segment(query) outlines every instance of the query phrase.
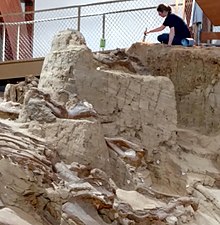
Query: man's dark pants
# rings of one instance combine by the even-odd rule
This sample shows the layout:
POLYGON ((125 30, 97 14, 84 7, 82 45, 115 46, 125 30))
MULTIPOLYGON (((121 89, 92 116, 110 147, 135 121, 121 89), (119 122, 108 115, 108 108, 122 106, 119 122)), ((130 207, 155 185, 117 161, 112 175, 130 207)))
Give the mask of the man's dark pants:
MULTIPOLYGON (((164 33, 164 34, 159 35, 157 38, 158 41, 165 44, 168 44, 169 38, 169 34, 168 33, 164 33)), ((182 40, 183 39, 175 36, 174 37, 172 44, 173 45, 182 45, 181 42, 182 40)))

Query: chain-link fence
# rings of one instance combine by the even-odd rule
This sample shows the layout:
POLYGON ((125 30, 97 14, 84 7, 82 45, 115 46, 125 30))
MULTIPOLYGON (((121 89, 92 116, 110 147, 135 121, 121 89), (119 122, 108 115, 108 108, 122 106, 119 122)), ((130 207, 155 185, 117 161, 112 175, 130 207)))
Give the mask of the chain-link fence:
MULTIPOLYGON (((52 40, 55 34, 62 30, 71 29, 80 30, 87 42, 88 47, 93 51, 98 51, 105 47, 105 50, 120 48, 130 47, 132 43, 140 41, 142 39, 145 28, 151 29, 161 25, 163 23, 163 19, 159 17, 155 7, 162 2, 160 0, 121 0, 108 2, 54 9, 37 11, 30 13, 3 15, 1 16, 4 23, 0 23, 0 57, 2 61, 28 59, 32 58, 43 57, 49 52, 52 40), (100 41, 102 38, 106 41, 105 46, 100 46, 100 41)), ((183 13, 183 0, 163 0, 163 2, 173 6, 175 12, 182 17, 183 13)), ((145 41, 152 42, 156 42, 156 36, 159 34, 150 34, 145 41)))

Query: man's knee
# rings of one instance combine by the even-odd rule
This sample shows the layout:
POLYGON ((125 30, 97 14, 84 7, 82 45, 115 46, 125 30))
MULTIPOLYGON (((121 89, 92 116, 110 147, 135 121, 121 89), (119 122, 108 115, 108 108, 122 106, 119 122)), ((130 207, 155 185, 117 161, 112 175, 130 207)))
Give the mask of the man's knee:
POLYGON ((158 35, 157 40, 162 43, 163 41, 163 35, 158 35))
POLYGON ((166 43, 164 44, 168 43, 169 35, 165 33, 166 34, 162 34, 157 37, 157 40, 161 43, 166 43))

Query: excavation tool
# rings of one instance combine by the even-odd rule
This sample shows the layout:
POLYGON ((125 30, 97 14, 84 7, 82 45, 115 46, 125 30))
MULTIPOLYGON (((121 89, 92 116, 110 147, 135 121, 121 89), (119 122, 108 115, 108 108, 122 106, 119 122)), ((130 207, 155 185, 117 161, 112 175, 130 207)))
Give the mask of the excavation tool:
MULTIPOLYGON (((143 42, 145 42, 146 36, 148 35, 144 34, 142 41, 143 42)), ((145 34, 147 31, 147 27, 145 30, 145 34)))

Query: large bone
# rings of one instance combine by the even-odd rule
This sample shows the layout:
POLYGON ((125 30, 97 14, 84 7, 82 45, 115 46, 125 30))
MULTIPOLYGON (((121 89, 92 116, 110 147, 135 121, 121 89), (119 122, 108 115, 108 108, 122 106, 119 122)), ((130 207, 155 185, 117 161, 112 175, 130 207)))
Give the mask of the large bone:
POLYGON ((66 109, 66 107, 58 103, 52 99, 51 98, 49 94, 43 92, 36 88, 32 88, 32 89, 28 91, 26 95, 24 100, 24 104, 27 104, 31 97, 35 98, 38 97, 44 100, 47 106, 57 118, 73 119, 77 119, 93 117, 97 117, 97 113, 96 112, 92 107, 92 105, 84 101, 82 101, 78 102, 75 106, 69 109, 66 109))
POLYGON ((143 157, 145 156, 145 150, 141 148, 141 147, 129 141, 122 138, 109 138, 105 137, 106 142, 109 147, 114 151, 123 159, 128 163, 132 165, 133 166, 138 167, 141 165, 143 157))

